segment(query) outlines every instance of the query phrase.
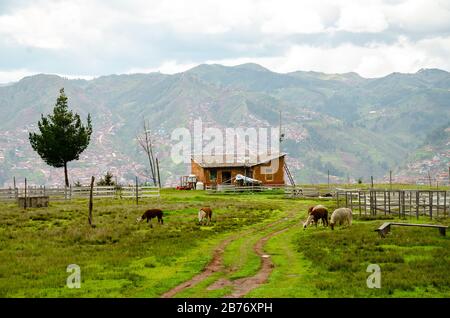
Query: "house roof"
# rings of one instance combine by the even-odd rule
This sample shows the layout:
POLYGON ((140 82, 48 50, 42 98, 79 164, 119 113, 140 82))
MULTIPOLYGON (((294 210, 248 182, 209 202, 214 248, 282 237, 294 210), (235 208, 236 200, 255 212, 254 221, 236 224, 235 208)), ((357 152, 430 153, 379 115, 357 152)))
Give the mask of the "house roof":
POLYGON ((192 156, 192 160, 203 168, 210 168, 233 167, 250 167, 262 164, 278 158, 280 158, 286 155, 286 153, 279 153, 281 154, 271 155, 264 154, 245 156, 246 155, 233 154, 201 155, 196 155, 192 156))

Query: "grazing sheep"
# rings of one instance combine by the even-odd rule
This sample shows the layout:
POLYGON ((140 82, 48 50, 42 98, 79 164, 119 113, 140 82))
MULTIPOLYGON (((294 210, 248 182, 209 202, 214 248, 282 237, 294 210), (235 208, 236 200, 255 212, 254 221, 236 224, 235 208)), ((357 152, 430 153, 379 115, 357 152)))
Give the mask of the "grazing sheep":
POLYGON ((211 208, 207 207, 203 207, 199 210, 198 215, 198 217, 199 223, 203 223, 205 219, 207 223, 208 225, 211 221, 212 216, 212 212, 211 208))
POLYGON ((152 228, 151 219, 157 217, 158 221, 158 223, 163 224, 163 214, 162 210, 158 209, 150 209, 146 211, 145 211, 141 218, 137 218, 137 223, 138 223, 146 219, 148 224, 149 220, 150 221, 150 225, 152 228))
POLYGON ((334 230, 334 226, 337 224, 342 225, 346 223, 350 226, 351 226, 352 222, 352 210, 348 208, 338 208, 332 213, 330 221, 330 225, 332 230, 334 230))
POLYGON ((309 224, 314 223, 317 228, 317 226, 318 220, 322 219, 322 223, 324 226, 328 226, 328 210, 322 205, 316 205, 318 206, 311 207, 309 208, 308 213, 309 214, 307 219, 303 224, 303 229, 307 229, 306 228, 309 224))

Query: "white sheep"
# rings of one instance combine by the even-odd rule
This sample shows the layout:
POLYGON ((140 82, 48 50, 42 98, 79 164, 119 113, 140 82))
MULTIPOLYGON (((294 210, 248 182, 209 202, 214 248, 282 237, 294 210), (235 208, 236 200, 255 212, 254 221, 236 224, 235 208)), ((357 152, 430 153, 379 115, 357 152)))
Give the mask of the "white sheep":
POLYGON ((352 210, 348 208, 338 208, 332 213, 330 223, 331 229, 333 230, 335 225, 337 224, 341 225, 345 223, 347 223, 350 227, 352 223, 352 210))

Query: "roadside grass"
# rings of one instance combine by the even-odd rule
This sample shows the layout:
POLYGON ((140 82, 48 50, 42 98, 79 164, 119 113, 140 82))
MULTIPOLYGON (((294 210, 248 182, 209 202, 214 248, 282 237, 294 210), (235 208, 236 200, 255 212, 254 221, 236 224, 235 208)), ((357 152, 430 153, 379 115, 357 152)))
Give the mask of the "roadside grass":
MULTIPOLYGON (((301 221, 305 219, 308 207, 318 203, 318 201, 332 209, 335 201, 306 199, 298 200, 284 200, 283 197, 269 197, 266 199, 274 199, 279 206, 280 212, 278 218, 280 222, 270 227, 260 224, 254 227, 252 232, 243 235, 230 243, 224 251, 223 260, 224 270, 213 275, 205 281, 178 294, 177 297, 223 297, 231 291, 229 286, 218 289, 207 289, 214 283, 220 280, 234 280, 255 275, 261 267, 261 260, 254 250, 254 246, 258 240, 273 232, 292 226, 297 228, 301 225, 301 221)), ((270 293, 265 297, 272 297, 270 293)), ((274 238, 268 241, 269 244, 274 238)))
POLYGON ((0 259, 5 260, 0 263, 0 297, 155 297, 198 273, 211 259, 212 249, 223 239, 232 233, 272 220, 276 205, 265 201, 236 198, 224 198, 220 200, 194 192, 164 193, 160 202, 141 202, 137 208, 133 201, 96 199, 94 205, 94 218, 95 228, 90 228, 87 223, 87 203, 84 199, 67 202, 52 202, 50 208, 21 210, 13 204, 0 204, 0 259), (149 206, 158 206, 165 211, 164 223, 161 227, 153 220, 153 228, 144 223, 136 224, 136 220, 149 206), (69 264, 78 264, 81 268, 81 289, 70 289, 65 286, 68 275, 66 269, 69 264), (196 218, 198 207, 207 204, 214 206, 213 223, 209 227, 198 226, 196 218))
MULTIPOLYGON (((440 236, 437 229, 393 227, 389 235, 382 240, 374 230, 384 222, 381 220, 355 221, 352 227, 341 227, 333 231, 320 227, 303 231, 298 227, 270 240, 266 246, 267 252, 271 254, 276 267, 268 283, 251 292, 247 297, 309 297, 450 297, 450 276, 448 272, 450 265, 450 238, 440 236), (367 287, 366 280, 372 272, 366 272, 368 264, 378 264, 381 269, 381 289, 371 289, 367 287)), ((421 218, 417 223, 432 223, 426 218, 421 218)), ((448 225, 448 220, 439 222, 448 225)))
MULTIPOLYGON (((333 231, 320 225, 303 230, 301 222, 305 219, 307 207, 321 203, 332 211, 335 207, 335 200, 307 199, 285 199, 284 195, 276 192, 235 195, 208 194, 198 191, 163 190, 161 200, 141 201, 138 207, 133 200, 96 199, 94 205, 94 229, 87 225, 87 200, 52 202, 50 208, 21 210, 14 204, 0 203, 0 297, 156 297, 199 273, 211 259, 214 248, 224 239, 232 235, 241 235, 225 249, 223 257, 226 270, 222 273, 216 273, 197 285, 181 292, 175 297, 222 297, 230 292, 230 286, 208 291, 209 286, 221 279, 232 280, 253 275, 259 270, 260 260, 253 249, 254 243, 269 233, 290 225, 290 229, 273 237, 265 245, 265 251, 270 254, 275 266, 268 282, 251 291, 246 297, 450 297, 450 239, 439 235, 437 229, 394 227, 386 238, 381 239, 374 230, 386 220, 396 218, 380 216, 376 218, 355 215, 353 227, 339 227, 333 231), (136 220, 148 207, 158 207, 164 210, 164 225, 160 226, 154 220, 152 229, 147 223, 136 224, 136 220), (65 286, 68 275, 66 268, 70 263, 81 266, 81 289, 70 289, 65 286), (381 289, 369 289, 366 285, 368 264, 378 264, 381 268, 381 289), (198 208, 207 205, 213 207, 213 223, 208 226, 198 226, 197 221, 198 208), (269 229, 268 224, 281 221, 269 229)), ((422 217, 417 220, 413 217, 400 222, 450 224, 450 219, 432 220, 422 217)))

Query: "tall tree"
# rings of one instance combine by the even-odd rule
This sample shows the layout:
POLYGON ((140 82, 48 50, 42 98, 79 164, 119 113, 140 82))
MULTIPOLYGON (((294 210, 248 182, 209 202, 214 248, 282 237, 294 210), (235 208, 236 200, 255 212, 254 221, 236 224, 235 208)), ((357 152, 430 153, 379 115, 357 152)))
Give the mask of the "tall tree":
POLYGON ((92 131, 92 127, 90 114, 88 114, 87 120, 87 124, 83 125, 79 115, 68 109, 67 97, 64 92, 64 88, 60 88, 60 95, 57 99, 53 112, 46 117, 41 114, 41 120, 37 122, 40 133, 29 133, 29 139, 32 147, 48 165, 58 168, 64 167, 65 179, 65 185, 69 186, 67 167, 68 162, 79 159, 79 155, 86 149, 89 144, 92 131))
POLYGON ((137 137, 137 139, 140 145, 146 154, 149 162, 150 172, 150 176, 153 182, 154 186, 158 185, 157 184, 157 173, 156 168, 157 170, 154 154, 153 147, 154 149, 153 145, 150 132, 148 128, 148 125, 144 119, 144 129, 143 134, 137 137))

